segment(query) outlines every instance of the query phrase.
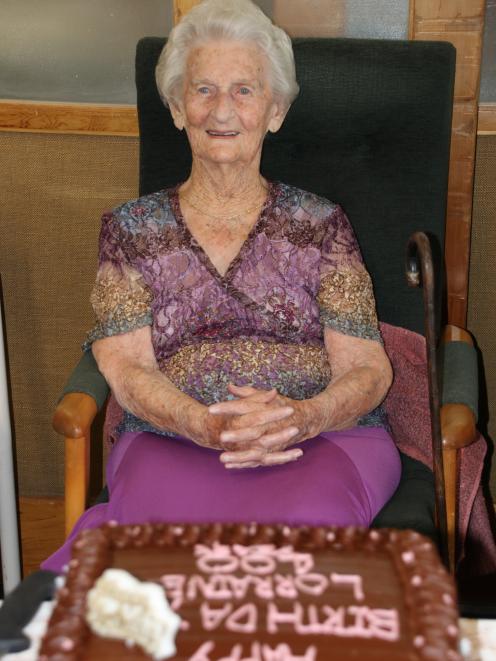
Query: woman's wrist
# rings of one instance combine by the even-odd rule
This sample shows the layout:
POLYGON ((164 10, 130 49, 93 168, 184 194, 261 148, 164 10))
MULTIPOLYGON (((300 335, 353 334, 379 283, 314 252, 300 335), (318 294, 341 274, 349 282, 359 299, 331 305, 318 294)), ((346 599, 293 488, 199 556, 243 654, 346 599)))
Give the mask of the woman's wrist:
POLYGON ((303 418, 303 424, 307 430, 308 437, 312 438, 329 429, 330 421, 331 417, 330 412, 330 404, 327 397, 322 396, 322 393, 312 398, 298 402, 303 418))
POLYGON ((208 408, 196 400, 192 400, 184 406, 181 417, 181 435, 188 438, 201 445, 207 445, 206 440, 207 430, 206 428, 207 424, 208 408))

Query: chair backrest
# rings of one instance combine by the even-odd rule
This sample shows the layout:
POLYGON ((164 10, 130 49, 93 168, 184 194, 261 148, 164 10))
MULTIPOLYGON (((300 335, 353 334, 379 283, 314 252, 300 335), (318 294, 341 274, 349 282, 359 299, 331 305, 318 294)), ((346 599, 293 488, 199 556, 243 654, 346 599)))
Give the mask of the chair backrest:
MULTIPOLYGON (((300 93, 290 110, 281 131, 267 136, 262 161, 262 173, 270 179, 283 181, 314 192, 341 204, 354 226, 368 268, 373 278, 380 320, 423 333, 423 311, 419 290, 408 290, 404 274, 404 257, 407 240, 414 231, 428 231, 443 247, 444 236, 455 61, 455 49, 449 43, 348 39, 295 39, 294 48, 300 93)), ((149 37, 140 41, 137 48, 136 73, 140 135, 140 192, 144 194, 171 186, 187 178, 191 162, 190 151, 184 134, 177 131, 156 90, 154 69, 165 39, 149 37)))

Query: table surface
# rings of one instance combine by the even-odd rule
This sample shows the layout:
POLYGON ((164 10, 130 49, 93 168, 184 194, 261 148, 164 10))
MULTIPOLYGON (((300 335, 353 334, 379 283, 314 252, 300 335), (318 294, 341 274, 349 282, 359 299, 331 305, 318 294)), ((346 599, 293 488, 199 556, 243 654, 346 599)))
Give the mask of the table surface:
MULTIPOLYGON (((459 622, 461 635, 460 644, 460 650, 464 661, 496 661, 496 620, 488 619, 481 620, 461 618, 459 622)), ((45 630, 54 605, 54 601, 47 601, 42 603, 34 617, 23 631, 32 641, 31 647, 23 652, 3 656, 1 661, 36 661, 40 642, 45 630)))

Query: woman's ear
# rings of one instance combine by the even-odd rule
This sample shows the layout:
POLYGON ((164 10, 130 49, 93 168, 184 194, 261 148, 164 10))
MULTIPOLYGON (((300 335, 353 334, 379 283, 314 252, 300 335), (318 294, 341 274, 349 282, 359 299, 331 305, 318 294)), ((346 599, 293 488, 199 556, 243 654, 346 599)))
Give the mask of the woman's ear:
POLYGON ((280 128, 284 120, 289 109, 289 106, 285 106, 279 102, 275 102, 272 111, 272 115, 269 121, 268 127, 268 131, 272 133, 277 132, 280 128))
POLYGON ((169 107, 173 120, 174 124, 179 131, 183 130, 185 125, 184 116, 182 110, 180 106, 174 102, 169 102, 169 107))

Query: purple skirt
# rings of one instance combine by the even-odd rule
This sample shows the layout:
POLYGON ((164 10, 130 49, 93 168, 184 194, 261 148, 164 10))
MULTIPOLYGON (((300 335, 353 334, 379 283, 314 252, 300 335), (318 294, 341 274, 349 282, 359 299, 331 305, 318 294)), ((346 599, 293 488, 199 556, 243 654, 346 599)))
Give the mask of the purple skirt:
POLYGON ((396 489, 400 478, 401 468, 398 451, 388 432, 382 428, 357 427, 346 431, 324 433, 301 444, 304 454, 296 461, 285 465, 247 469, 226 469, 219 460, 219 451, 204 448, 183 437, 165 437, 148 432, 124 433, 112 449, 107 466, 108 502, 91 507, 81 516, 64 545, 42 563, 42 568, 60 571, 70 558, 70 548, 77 533, 86 528, 93 528, 112 520, 122 524, 157 522, 199 523, 204 522, 234 522, 283 523, 290 525, 346 525, 368 526, 396 489))

